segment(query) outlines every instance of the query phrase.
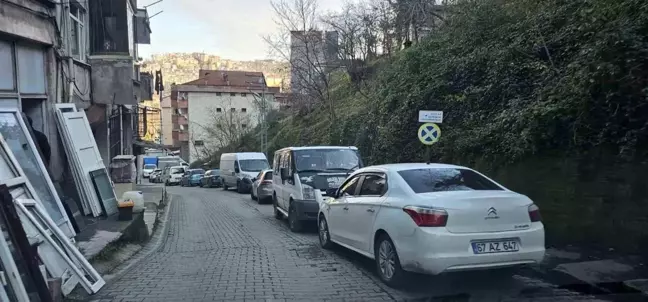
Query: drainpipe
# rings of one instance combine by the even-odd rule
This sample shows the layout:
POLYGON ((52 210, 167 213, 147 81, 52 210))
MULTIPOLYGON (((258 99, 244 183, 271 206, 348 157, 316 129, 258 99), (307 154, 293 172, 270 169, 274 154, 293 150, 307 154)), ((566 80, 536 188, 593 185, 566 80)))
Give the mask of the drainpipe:
POLYGON ((120 127, 120 155, 124 155, 124 137, 123 118, 123 114, 122 107, 120 104, 119 109, 120 127))

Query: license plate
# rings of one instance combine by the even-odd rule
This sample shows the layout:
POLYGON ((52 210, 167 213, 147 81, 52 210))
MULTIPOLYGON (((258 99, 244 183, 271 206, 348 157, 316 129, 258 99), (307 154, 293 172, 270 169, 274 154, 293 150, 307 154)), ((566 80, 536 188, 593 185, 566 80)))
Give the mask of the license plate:
POLYGON ((515 252, 519 251, 519 242, 516 240, 495 240, 491 241, 472 242, 472 247, 475 254, 505 253, 510 252, 515 252))

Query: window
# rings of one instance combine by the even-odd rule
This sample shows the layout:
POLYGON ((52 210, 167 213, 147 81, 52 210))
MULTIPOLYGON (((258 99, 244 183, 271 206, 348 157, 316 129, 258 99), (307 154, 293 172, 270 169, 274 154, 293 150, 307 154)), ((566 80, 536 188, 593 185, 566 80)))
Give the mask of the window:
POLYGON ((246 128, 247 126, 247 124, 241 124, 242 129, 243 128, 246 128))
POLYGON ((249 160, 239 160, 237 164, 240 164, 240 169, 247 172, 259 172, 268 169, 269 167, 267 160, 263 159, 251 159, 249 160))
POLYGON ((232 111, 230 112, 234 112, 237 110, 234 108, 229 109, 232 111))
POLYGON ((185 170, 184 168, 176 167, 172 167, 174 168, 170 168, 169 174, 184 174, 185 170))
POLYGON ((216 108, 216 112, 220 112, 218 113, 222 112, 222 108, 216 108))
MULTIPOLYGON (((132 28, 132 20, 126 20, 133 17, 132 9, 128 7, 130 3, 126 4, 127 1, 121 0, 103 0, 101 1, 79 1, 77 2, 87 3, 89 10, 89 19, 91 20, 90 45, 93 54, 126 54, 133 55, 129 50, 130 43, 129 37, 133 38, 133 34, 128 32, 128 28, 132 28)), ((68 3, 74 1, 65 1, 68 3)))
POLYGON ((241 108, 241 112, 245 112, 243 113, 247 112, 247 109, 246 108, 241 108))
POLYGON ((70 45, 70 52, 73 58, 80 60, 85 61, 85 39, 84 28, 85 12, 83 8, 76 4, 71 3, 70 6, 70 37, 69 41, 70 45))
POLYGON ((449 168, 425 169, 420 169, 404 170, 397 172, 405 181, 415 193, 441 192, 450 191, 490 190, 503 190, 500 186, 471 170, 465 169, 449 168))
POLYGON ((236 96, 236 93, 232 93, 234 92, 230 93, 230 96, 236 96))
POLYGON ((144 169, 156 169, 156 165, 154 164, 146 164, 145 166, 144 164, 144 169))
POLYGON ((204 141, 202 140, 195 140, 194 142, 194 146, 204 146, 204 141))
POLYGON ((297 171, 308 170, 323 170, 344 171, 344 172, 355 169, 363 166, 357 150, 345 148, 346 149, 307 149, 295 151, 297 171))
POLYGON ((221 96, 221 92, 216 92, 216 96, 221 96))
POLYGON ((271 171, 269 171, 265 173, 263 180, 272 180, 273 174, 273 172, 271 171))
POLYGON ((246 93, 241 93, 242 98, 243 97, 246 97, 246 93))
POLYGON ((366 196, 382 196, 386 191, 386 178, 380 175, 374 174, 368 174, 370 175, 365 175, 364 179, 362 183, 359 195, 366 196))
POLYGON ((340 191, 340 196, 348 195, 353 196, 355 195, 356 190, 358 182, 360 176, 355 176, 344 184, 341 188, 340 191))

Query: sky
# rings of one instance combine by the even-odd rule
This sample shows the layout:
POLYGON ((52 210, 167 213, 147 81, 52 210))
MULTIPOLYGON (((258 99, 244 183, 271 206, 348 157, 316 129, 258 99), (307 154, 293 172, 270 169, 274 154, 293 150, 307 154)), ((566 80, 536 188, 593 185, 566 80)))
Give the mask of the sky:
MULTIPOLYGON (((225 59, 244 60, 268 59, 268 47, 261 37, 277 30, 273 20, 273 14, 270 4, 270 0, 165 0, 147 8, 149 16, 164 11, 150 19, 152 33, 150 45, 139 45, 140 57, 147 58, 152 54, 175 52, 203 52, 220 56, 225 59)), ((319 8, 323 11, 335 10, 343 5, 344 0, 320 0, 319 8)), ((158 0, 139 0, 137 5, 141 8, 158 0)))

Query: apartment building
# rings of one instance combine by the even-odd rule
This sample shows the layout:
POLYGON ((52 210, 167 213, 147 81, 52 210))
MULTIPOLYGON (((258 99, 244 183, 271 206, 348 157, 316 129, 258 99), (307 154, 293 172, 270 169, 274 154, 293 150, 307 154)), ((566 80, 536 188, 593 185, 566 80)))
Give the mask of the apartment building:
POLYGON ((223 147, 243 134, 253 130, 263 116, 263 113, 273 109, 278 109, 279 105, 274 99, 275 90, 270 90, 262 72, 216 70, 200 70, 198 79, 179 85, 175 85, 171 87, 172 129, 172 136, 173 144, 180 148, 180 156, 188 162, 192 162, 206 156, 210 153, 223 147))

